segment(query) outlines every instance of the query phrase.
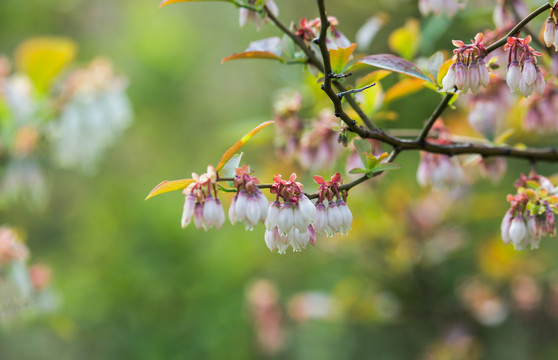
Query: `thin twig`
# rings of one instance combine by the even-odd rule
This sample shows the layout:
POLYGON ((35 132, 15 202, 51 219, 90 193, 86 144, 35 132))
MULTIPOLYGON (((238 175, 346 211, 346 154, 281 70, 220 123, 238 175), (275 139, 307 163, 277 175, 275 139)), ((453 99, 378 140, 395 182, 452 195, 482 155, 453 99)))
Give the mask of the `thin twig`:
POLYGON ((348 94, 358 93, 363 91, 367 89, 376 85, 376 83, 372 83, 372 84, 362 87, 363 88, 348 90, 343 92, 339 92, 337 95, 339 99, 340 99, 344 98, 342 97, 348 94))

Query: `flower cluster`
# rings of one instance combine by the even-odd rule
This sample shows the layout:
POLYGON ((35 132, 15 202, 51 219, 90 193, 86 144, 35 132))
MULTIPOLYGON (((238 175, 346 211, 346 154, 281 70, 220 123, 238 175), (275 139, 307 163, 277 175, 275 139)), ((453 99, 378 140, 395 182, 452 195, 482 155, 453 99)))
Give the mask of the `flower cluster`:
POLYGON ((512 36, 508 38, 507 43, 504 47, 504 50, 509 51, 508 60, 507 76, 506 81, 511 91, 514 92, 518 90, 526 97, 530 96, 534 92, 542 96, 545 89, 545 81, 542 73, 537 64, 536 56, 541 56, 542 54, 536 51, 529 45, 532 39, 530 35, 523 39, 512 36))
POLYGON ((237 222, 242 222, 245 226, 246 230, 252 231, 255 225, 261 222, 265 222, 269 204, 268 200, 262 192, 256 185, 260 183, 258 179, 249 175, 250 169, 248 165, 236 169, 236 176, 234 180, 234 186, 237 192, 232 201, 229 210, 229 219, 233 225, 237 222))
POLYGON ((532 97, 528 103, 528 109, 522 124, 523 129, 529 131, 541 134, 556 133, 558 130, 558 118, 554 115, 558 113, 558 90, 549 87, 540 97, 532 97))
MULTIPOLYGON (((462 183, 463 171, 459 161, 456 157, 452 157, 445 155, 420 151, 421 159, 417 171, 417 180, 420 185, 424 187, 431 185, 436 188, 452 187, 462 183)), ((431 134, 438 133, 438 137, 429 139, 428 141, 439 145, 448 145, 452 143, 447 128, 445 128, 441 119, 438 119, 432 128, 431 134)))
MULTIPOLYGON (((336 27, 339 23, 336 17, 330 16, 328 17, 329 25, 329 33, 326 39, 326 44, 329 49, 345 48, 351 46, 351 41, 348 40, 344 34, 339 31, 336 27)), ((296 35, 301 37, 306 41, 310 43, 319 36, 321 25, 321 21, 319 17, 308 21, 306 18, 302 18, 296 32, 296 35)))
POLYGON ((225 216, 223 208, 217 196, 217 190, 216 185, 217 175, 213 166, 208 166, 207 173, 200 175, 193 173, 192 176, 194 182, 189 185, 183 192, 186 196, 181 222, 183 228, 187 227, 193 218, 196 227, 199 231, 202 227, 206 230, 214 226, 220 229, 225 220, 225 216))
MULTIPOLYGON (((267 21, 267 17, 264 17, 255 11, 245 8, 241 8, 239 14, 239 23, 240 27, 246 26, 248 22, 253 22, 258 30, 262 28, 267 21)), ((273 15, 278 16, 279 14, 279 10, 276 4, 273 0, 266 0, 265 5, 273 15)), ((251 0, 247 0, 246 3, 251 6, 255 6, 262 1, 251 0)))
POLYGON ((320 234, 324 232, 329 236, 333 236, 336 232, 346 234, 351 228, 353 217, 351 212, 345 202, 346 198, 346 191, 340 194, 339 185, 343 183, 339 173, 335 173, 329 181, 325 181, 321 176, 314 176, 315 182, 319 185, 318 194, 318 200, 316 204, 316 219, 314 226, 316 233, 320 234), (327 208, 325 203, 327 199, 327 208), (335 196, 336 201, 333 200, 335 196))
POLYGON ((506 245, 511 242, 516 250, 523 250, 530 246, 531 249, 537 249, 542 236, 554 236, 556 231, 555 226, 555 213, 558 212, 558 197, 556 194, 556 189, 548 179, 532 172, 528 177, 522 173, 520 178, 516 183, 517 193, 514 195, 509 194, 507 200, 510 202, 511 206, 504 216, 501 227, 501 235, 503 240, 506 245))
POLYGON ((445 14, 450 17, 456 16, 455 15, 461 6, 456 0, 419 0, 418 5, 420 13, 424 16, 426 16, 431 13, 438 16, 442 14, 445 14))
POLYGON ((552 9, 549 17, 546 21, 544 27, 543 36, 545 44, 550 48, 554 45, 556 51, 558 51, 558 25, 555 20, 553 14, 554 16, 554 9, 552 9))
POLYGON ((28 258, 29 254, 27 247, 23 244, 14 230, 8 227, 0 227, 0 267, 9 265, 17 261, 24 261, 28 258))
POLYGON ((316 209, 312 203, 302 191, 302 184, 295 182, 297 175, 293 173, 290 177, 288 181, 281 179, 281 175, 275 175, 273 179, 274 183, 271 188, 271 193, 276 194, 276 200, 270 204, 265 223, 266 228, 265 239, 268 248, 272 251, 277 249, 279 253, 285 253, 290 245, 296 253, 306 248, 309 242, 315 246, 316 238, 316 233, 312 225, 316 217, 316 209))
POLYGON ((478 33, 475 37, 471 44, 466 44, 462 41, 453 39, 452 43, 458 48, 453 50, 455 62, 450 67, 442 82, 444 92, 451 92, 455 86, 464 93, 470 91, 475 94, 480 90, 481 86, 485 87, 489 84, 490 78, 487 66, 484 61, 487 52, 483 44, 484 37, 482 33, 478 33))

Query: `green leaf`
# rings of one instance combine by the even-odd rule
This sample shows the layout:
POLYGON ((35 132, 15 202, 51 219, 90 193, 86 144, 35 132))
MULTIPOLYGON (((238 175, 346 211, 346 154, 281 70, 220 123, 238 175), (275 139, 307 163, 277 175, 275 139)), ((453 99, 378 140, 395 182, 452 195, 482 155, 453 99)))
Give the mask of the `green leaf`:
POLYGON ((262 129, 274 123, 274 121, 267 121, 262 123, 252 130, 245 135, 230 148, 225 152, 220 161, 216 169, 217 172, 221 170, 226 163, 234 156, 237 151, 257 133, 262 129))
POLYGON ((233 3, 235 1, 231 0, 164 0, 160 3, 159 8, 165 7, 164 6, 176 3, 186 2, 201 1, 217 1, 233 3))
POLYGON ((382 163, 377 165, 373 170, 374 173, 380 172, 393 170, 400 169, 401 167, 401 165, 396 163, 390 163, 382 163))
POLYGON ((419 22, 415 19, 408 19, 404 27, 396 29, 388 38, 388 43, 391 49, 407 59, 412 59, 415 55, 418 49, 418 46, 420 42, 420 27, 419 22))
POLYGON ((222 177, 235 177, 236 175, 235 169, 238 168, 242 157, 245 154, 241 152, 240 154, 234 154, 228 162, 223 166, 222 171, 222 177))
POLYGON ((365 174, 369 172, 368 170, 360 168, 354 168, 349 171, 349 174, 365 174))
POLYGON ((160 194, 172 191, 181 190, 185 189, 189 185, 196 181, 193 179, 181 179, 183 180, 164 181, 160 183, 154 188, 152 190, 148 195, 145 200, 160 194))
POLYGON ((432 82, 432 79, 428 76, 414 64, 406 60, 395 55, 389 54, 379 54, 365 57, 359 60, 358 64, 364 64, 400 73, 427 81, 432 82))
POLYGON ((354 51, 356 47, 355 42, 351 46, 344 48, 339 48, 330 50, 330 59, 331 63, 332 71, 337 74, 341 74, 348 63, 350 58, 354 51))
POLYGON ((372 151, 372 145, 365 139, 354 139, 353 144, 358 152, 364 166, 367 166, 367 158, 365 154, 366 153, 368 153, 372 151))

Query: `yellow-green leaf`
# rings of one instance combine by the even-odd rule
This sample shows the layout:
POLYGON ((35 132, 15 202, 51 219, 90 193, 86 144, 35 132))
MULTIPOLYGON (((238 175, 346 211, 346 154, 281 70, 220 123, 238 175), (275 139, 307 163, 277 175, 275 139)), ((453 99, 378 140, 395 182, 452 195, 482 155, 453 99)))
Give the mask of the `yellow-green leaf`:
POLYGON ((221 60, 221 64, 232 60, 245 59, 271 59, 283 62, 285 61, 279 56, 271 52, 267 51, 247 51, 245 52, 239 53, 226 57, 221 60))
POLYGON ((425 81, 420 79, 404 79, 393 86, 385 93, 384 102, 390 102, 420 90, 424 88, 425 81))
POLYGON ((356 84, 356 88, 361 88, 363 87, 379 81, 391 74, 391 71, 385 70, 376 70, 359 79, 356 84))
POLYGON ((156 186, 152 190, 148 195, 145 200, 160 194, 172 191, 181 190, 185 189, 185 188, 196 180, 192 179, 181 179, 183 180, 163 181, 156 186))
POLYGON ((344 48, 339 48, 330 50, 330 56, 332 71, 337 74, 342 73, 347 64, 356 47, 355 42, 351 46, 344 48))
POLYGON ((163 0, 159 6, 159 8, 161 8, 167 5, 173 4, 176 3, 184 2, 203 1, 217 1, 230 2, 234 2, 231 0, 163 0))
POLYGON ((45 92, 63 69, 67 65, 75 59, 77 52, 77 44, 70 39, 53 37, 38 37, 29 39, 24 42, 17 48, 15 56, 15 61, 17 69, 26 74, 32 81, 36 89, 41 93, 45 92))
POLYGON ((388 43, 391 49, 396 52, 404 58, 409 60, 413 58, 417 51, 420 40, 420 27, 419 22, 415 19, 408 19, 404 27, 397 29, 389 36, 388 43))
POLYGON ((221 170, 223 167, 236 152, 247 142, 257 133, 262 129, 274 123, 274 121, 267 121, 262 123, 245 135, 237 142, 230 148, 225 152, 220 161, 216 169, 217 172, 221 170))

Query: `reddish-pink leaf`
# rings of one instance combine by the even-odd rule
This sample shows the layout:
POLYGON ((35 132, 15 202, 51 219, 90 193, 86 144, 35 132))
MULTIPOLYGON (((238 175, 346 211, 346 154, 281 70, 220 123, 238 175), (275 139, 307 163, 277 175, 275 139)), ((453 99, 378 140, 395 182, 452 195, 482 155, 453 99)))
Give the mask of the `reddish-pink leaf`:
POLYGON ((337 173, 332 176, 331 181, 334 183, 338 183, 341 179, 340 173, 337 173))
POLYGON ((193 179, 181 179, 183 180, 164 181, 159 184, 155 187, 153 189, 148 195, 145 200, 160 194, 172 191, 181 190, 185 189, 189 185, 196 181, 193 179))
POLYGON ((232 60, 245 59, 270 59, 277 60, 281 62, 285 61, 279 56, 271 52, 267 51, 247 51, 240 53, 236 54, 226 57, 221 60, 221 64, 232 60))
POLYGON ((358 63, 362 63, 380 68, 397 72, 404 74, 427 81, 432 82, 432 80, 414 64, 404 59, 394 55, 390 54, 379 54, 377 55, 373 55, 362 58, 358 63))
POLYGON ((338 74, 342 72, 347 64, 356 47, 355 42, 351 46, 344 48, 339 48, 330 50, 330 56, 332 71, 338 74))
POLYGON ((314 175, 313 178, 316 183, 321 185, 322 184, 326 183, 325 182, 322 176, 316 175, 314 175))
POLYGON ((230 148, 225 152, 220 161, 216 169, 217 172, 221 170, 222 168, 235 153, 247 142, 258 132, 262 129, 274 123, 274 121, 267 121, 262 123, 245 135, 237 142, 230 148))

